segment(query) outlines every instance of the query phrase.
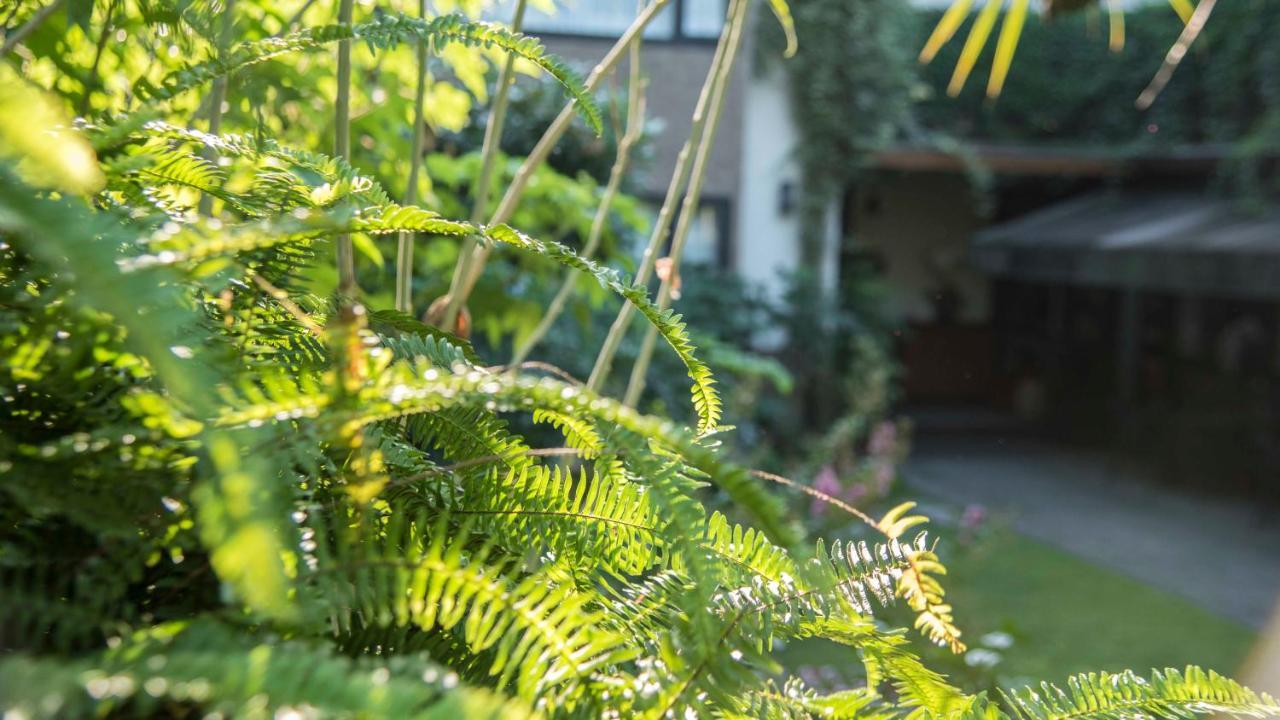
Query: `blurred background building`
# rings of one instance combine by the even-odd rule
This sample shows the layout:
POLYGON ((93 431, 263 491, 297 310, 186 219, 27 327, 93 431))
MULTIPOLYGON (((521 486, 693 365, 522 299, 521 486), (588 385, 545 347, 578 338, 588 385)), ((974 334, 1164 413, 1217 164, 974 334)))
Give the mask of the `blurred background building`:
MULTIPOLYGON (((1274 82, 1280 54, 1259 28, 1280 22, 1276 7, 1253 1, 1220 13, 1155 106, 1140 112, 1132 104, 1179 27, 1167 5, 1132 2, 1126 51, 1107 53, 1104 23, 1094 16, 1029 24, 1005 96, 992 103, 974 86, 955 99, 943 94, 959 41, 933 63, 917 69, 912 56, 946 2, 920 0, 894 11, 911 30, 909 116, 889 137, 870 138, 840 160, 856 168, 815 218, 806 194, 815 192, 795 149, 806 141, 796 75, 769 53, 767 32, 750 33, 733 81, 686 261, 728 268, 778 297, 789 274, 805 267, 831 291, 875 276, 887 285, 907 403, 917 406, 960 405, 1003 409, 1056 434, 1141 455, 1166 479, 1187 485, 1211 480, 1259 498, 1279 493, 1280 384, 1280 215, 1273 208, 1279 91, 1274 82)), ((660 201, 723 22, 724 0, 674 0, 646 33, 645 71, 656 78, 648 109, 658 127, 642 194, 660 201)), ((635 17, 634 0, 581 0, 551 14, 531 9, 525 25, 558 53, 589 67, 635 17)), ((795 5, 803 29, 804 2, 795 5)))

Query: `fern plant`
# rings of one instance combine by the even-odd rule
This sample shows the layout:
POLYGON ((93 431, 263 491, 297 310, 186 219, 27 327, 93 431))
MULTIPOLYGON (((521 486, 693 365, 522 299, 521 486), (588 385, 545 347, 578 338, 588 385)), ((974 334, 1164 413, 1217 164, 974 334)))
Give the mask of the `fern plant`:
MULTIPOLYGON (((8 717, 150 716, 890 718, 1179 718, 1218 711, 1262 718, 1280 712, 1275 701, 1201 669, 1082 677, 1000 697, 963 694, 912 654, 905 632, 877 621, 880 608, 900 601, 915 611, 918 632, 958 652, 965 647, 938 578, 944 570, 908 505, 878 519, 822 496, 865 523, 865 535, 807 544, 777 494, 791 481, 739 467, 719 448, 719 392, 680 320, 638 284, 554 241, 392 202, 380 183, 344 160, 258 134, 205 133, 184 127, 171 103, 211 82, 354 38, 388 54, 403 40, 494 46, 552 74, 565 87, 567 106, 593 125, 600 119, 586 83, 529 37, 460 17, 415 18, 384 12, 363 23, 306 28, 272 39, 253 39, 174 69, 159 82, 136 82, 124 108, 72 120, 66 97, 38 86, 42 48, 22 46, 0 68, 0 312, 4 353, 0 453, 0 706, 8 717), (484 249, 528 254, 595 281, 642 317, 684 365, 692 382, 690 412, 681 420, 645 415, 543 365, 489 368, 467 341, 389 308, 368 308, 352 295, 317 296, 310 277, 329 243, 342 236, 387 236, 399 233, 469 239, 484 249), (820 637, 856 649, 866 670, 863 688, 821 695, 770 660, 777 642, 820 637), (563 441, 539 447, 511 429, 511 417, 548 425, 563 441), (707 509, 711 493, 727 500, 724 513, 707 509)), ((186 5, 124 1, 116 11, 204 43, 186 5)), ((29 7, 25 23, 43 23, 51 13, 29 7)), ((261 9, 242 0, 234 12, 261 9)))

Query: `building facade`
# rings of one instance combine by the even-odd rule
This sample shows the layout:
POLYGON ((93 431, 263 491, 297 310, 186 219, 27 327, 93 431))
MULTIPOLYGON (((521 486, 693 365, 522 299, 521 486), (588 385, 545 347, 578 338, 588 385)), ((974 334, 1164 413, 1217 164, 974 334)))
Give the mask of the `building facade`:
MULTIPOLYGON (((731 79, 704 186, 699 214, 686 246, 683 262, 708 264, 732 270, 776 295, 782 291, 785 275, 795 270, 799 261, 800 227, 793 198, 799 187, 799 171, 792 157, 798 134, 792 118, 785 75, 778 69, 758 73, 752 61, 755 32, 747 32, 731 79)), ((672 0, 646 30, 642 61, 649 82, 646 113, 657 132, 652 138, 653 157, 642 178, 641 192, 656 208, 664 196, 680 150, 690 130, 692 115, 725 20, 726 0, 672 0)), ((554 13, 529 8, 524 31, 540 37, 552 52, 587 70, 604 55, 636 15, 636 0, 580 0, 559 3, 554 13)), ((492 17, 509 19, 513 2, 508 0, 491 9, 492 17)), ((754 3, 748 28, 754 27, 756 12, 768 12, 763 3, 754 3)), ((626 78, 626 60, 616 69, 616 78, 626 78)), ((837 230, 833 208, 829 232, 837 230)), ((834 264, 826 279, 835 282, 834 264)))

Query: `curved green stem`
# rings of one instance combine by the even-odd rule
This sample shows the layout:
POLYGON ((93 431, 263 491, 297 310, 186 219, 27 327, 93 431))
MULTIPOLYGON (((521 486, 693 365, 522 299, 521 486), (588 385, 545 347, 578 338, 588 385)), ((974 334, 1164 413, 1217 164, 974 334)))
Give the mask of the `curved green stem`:
MULTIPOLYGON (((642 43, 638 41, 632 44, 629 60, 630 70, 628 89, 626 129, 618 142, 615 160, 609 179, 594 217, 587 241, 580 254, 584 258, 590 259, 598 248, 610 211, 628 167, 631 150, 643 134, 645 111, 644 79, 641 74, 640 53, 642 43)), ((557 294, 552 301, 539 324, 527 339, 516 349, 510 364, 518 367, 544 337, 561 313, 569 297, 577 285, 578 273, 568 272, 557 294)))
MULTIPOLYGON (((335 156, 345 161, 350 160, 350 123, 351 45, 350 39, 345 39, 338 42, 337 61, 337 93, 335 107, 335 156)), ((339 279, 338 291, 342 296, 351 297, 358 291, 355 275, 353 242, 348 234, 338 236, 336 243, 337 267, 339 279)), ((339 0, 339 23, 348 25, 352 22, 353 0, 339 0)))
MULTIPOLYGON (((429 49, 426 41, 418 40, 417 47, 418 77, 416 86, 410 168, 404 199, 404 205, 416 205, 419 179, 424 143, 425 91, 431 80, 429 68, 429 49)), ((412 315, 412 294, 414 233, 402 232, 398 237, 395 292, 395 308, 412 315)), ((420 0, 419 10, 424 20, 428 14, 428 0, 420 0)))
MULTIPOLYGON (((671 180, 634 279, 635 284, 642 285, 647 283, 667 237, 672 218, 690 180, 693 156, 702 148, 709 109, 713 101, 718 80, 724 74, 732 32, 732 23, 727 22, 719 38, 714 55, 692 116, 690 133, 679 153, 671 180)), ((599 352, 588 381, 588 387, 599 393, 612 367, 612 363, 630 322, 632 309, 625 305, 619 311, 599 352)), ((746 5, 745 0, 732 0, 728 13, 731 18, 741 5, 746 5)))
MULTIPOLYGON (((570 102, 553 121, 517 171, 488 223, 492 226, 507 221, 514 212, 533 173, 546 159, 559 140, 567 130, 574 116, 575 102, 570 102)), ((638 40, 649 23, 671 0, 652 0, 594 68, 584 83, 585 90, 594 91, 606 75, 612 71, 631 44, 638 40)), ((464 262, 468 265, 457 288, 450 293, 450 306, 460 308, 466 301, 482 273, 491 249, 488 245, 475 245, 469 254, 459 259, 460 267, 464 262)))
MULTIPOLYGON (((671 267, 661 282, 658 297, 658 308, 665 311, 670 303, 675 281, 678 275, 682 252, 697 212, 710 156, 719 124, 735 58, 741 42, 747 7, 745 0, 739 0, 730 11, 728 30, 731 36, 722 66, 717 75, 706 130, 695 159, 689 189, 683 200, 670 251, 671 267)), ((646 334, 632 371, 623 403, 634 407, 643 392, 647 372, 656 341, 656 335, 651 331, 646 334)))
MULTIPOLYGON (((483 140, 481 166, 473 190, 473 203, 471 222, 480 223, 486 213, 491 190, 493 170, 500 150, 502 133, 509 99, 510 88, 514 81, 514 55, 508 55, 498 77, 490 117, 483 140)), ((459 252, 459 261, 451 281, 449 299, 443 318, 443 328, 452 331, 464 300, 458 292, 469 275, 475 260, 473 253, 477 243, 475 237, 469 237, 459 252)), ((521 30, 528 0, 517 0, 510 28, 516 33, 521 30)))
POLYGON ((66 0, 54 0, 35 13, 30 19, 11 34, 5 36, 3 44, 0 48, 0 57, 6 55, 19 43, 35 30, 57 10, 64 4, 66 0))
MULTIPOLYGON (((208 108, 209 116, 208 131, 210 135, 220 136, 223 112, 222 108, 226 98, 227 76, 220 76, 213 80, 208 108)), ((235 0, 226 0, 222 15, 218 46, 218 55, 224 55, 230 43, 234 20, 234 8, 235 0)), ((198 206, 198 212, 202 215, 211 215, 213 197, 206 193, 201 196, 198 206)), ((216 161, 217 153, 211 149, 206 149, 204 157, 212 162, 216 161)))

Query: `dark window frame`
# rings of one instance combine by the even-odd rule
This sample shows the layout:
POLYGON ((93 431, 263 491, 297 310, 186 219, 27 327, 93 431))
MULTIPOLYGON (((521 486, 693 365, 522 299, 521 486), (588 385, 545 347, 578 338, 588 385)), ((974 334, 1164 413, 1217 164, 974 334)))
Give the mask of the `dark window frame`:
MULTIPOLYGON (((690 36, 686 34, 684 26, 684 10, 688 0, 671 0, 669 8, 663 12, 675 12, 672 33, 670 37, 654 37, 646 36, 642 39, 645 44, 699 46, 714 46, 718 41, 718 35, 706 36, 690 36)), ((617 35, 605 33, 577 32, 563 30, 543 31, 529 29, 525 32, 530 35, 548 39, 579 39, 608 41, 612 42, 618 39, 617 35)))
MULTIPOLYGON (((697 212, 710 209, 714 212, 716 228, 715 265, 722 270, 734 270, 735 251, 732 233, 733 227, 733 200, 730 195, 702 195, 697 212)), ((663 202, 663 196, 646 193, 638 196, 657 213, 663 202)), ((679 219, 679 206, 676 215, 671 222, 667 237, 661 252, 662 257, 670 254, 672 235, 679 219)))

